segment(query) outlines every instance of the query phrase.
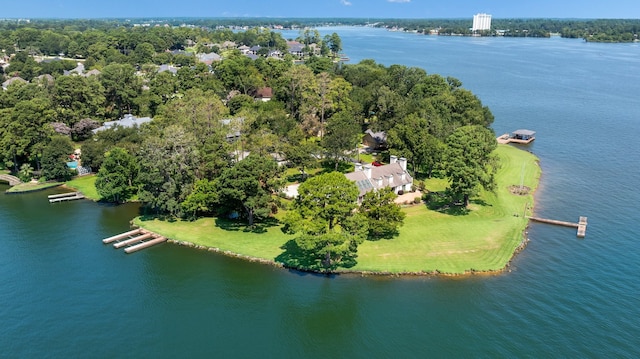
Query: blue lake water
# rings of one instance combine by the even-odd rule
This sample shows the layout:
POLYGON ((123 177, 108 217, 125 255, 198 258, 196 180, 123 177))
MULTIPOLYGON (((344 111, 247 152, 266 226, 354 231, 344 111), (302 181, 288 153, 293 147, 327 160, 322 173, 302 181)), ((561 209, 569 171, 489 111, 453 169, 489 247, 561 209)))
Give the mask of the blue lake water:
POLYGON ((585 240, 576 239, 575 230, 532 223, 529 231, 530 245, 514 259, 510 272, 499 275, 458 278, 362 278, 347 276, 328 278, 300 274, 166 244, 128 256, 101 244, 100 239, 125 230, 136 211, 136 206, 114 207, 79 201, 49 205, 45 198, 51 191, 0 197, 0 357, 312 357, 640 357, 640 255, 639 195, 640 153, 636 139, 640 133, 640 44, 591 44, 579 40, 446 37, 430 37, 366 28, 321 28, 321 33, 339 32, 352 63, 370 57, 381 63, 424 67, 428 72, 457 77, 492 110, 496 118, 493 128, 498 134, 525 127, 537 131, 537 140, 528 148, 540 157, 543 174, 535 211, 543 217, 572 221, 587 215, 590 221, 585 240))

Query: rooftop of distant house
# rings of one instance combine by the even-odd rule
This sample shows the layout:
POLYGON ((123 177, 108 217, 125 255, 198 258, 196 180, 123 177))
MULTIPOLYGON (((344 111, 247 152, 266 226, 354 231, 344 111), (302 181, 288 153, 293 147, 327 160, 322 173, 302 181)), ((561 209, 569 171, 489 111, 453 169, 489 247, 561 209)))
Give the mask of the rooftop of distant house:
POLYGON ((130 114, 126 114, 122 119, 114 121, 110 121, 104 122, 103 126, 100 127, 93 130, 92 131, 94 134, 105 130, 114 128, 118 127, 129 128, 133 127, 138 126, 145 123, 151 122, 153 119, 149 117, 144 117, 138 118, 130 114))

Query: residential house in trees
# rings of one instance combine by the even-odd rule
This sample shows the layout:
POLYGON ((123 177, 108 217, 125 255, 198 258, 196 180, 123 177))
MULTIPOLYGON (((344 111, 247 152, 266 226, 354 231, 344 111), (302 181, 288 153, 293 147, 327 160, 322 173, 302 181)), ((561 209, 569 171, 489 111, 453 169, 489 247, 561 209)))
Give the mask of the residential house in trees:
POLYGON ((89 71, 81 75, 81 76, 86 77, 93 76, 97 76, 101 74, 101 72, 100 71, 96 69, 93 69, 89 71))
POLYGON ((288 52, 292 55, 297 57, 301 57, 303 56, 303 52, 304 46, 302 43, 295 41, 287 41, 288 52))
POLYGON ((252 46, 249 50, 249 54, 250 53, 254 55, 258 55, 259 50, 260 52, 261 46, 259 45, 254 45, 256 46, 252 46))
POLYGON ((359 190, 359 203, 366 192, 387 187, 391 187, 396 194, 412 191, 413 179, 407 170, 407 160, 404 158, 397 158, 397 156, 391 156, 389 164, 377 167, 369 164, 364 165, 359 163, 355 163, 355 171, 350 173, 344 174, 348 179, 356 183, 359 190))
POLYGON ((207 65, 211 65, 214 62, 222 60, 221 56, 216 53, 212 52, 207 54, 202 53, 197 55, 198 61, 207 65))
POLYGON ((257 90, 254 96, 254 100, 257 101, 267 102, 270 101, 273 96, 273 91, 271 87, 264 87, 257 90))
POLYGON ((84 73, 85 69, 84 64, 80 62, 78 62, 76 68, 75 68, 71 70, 65 70, 63 71, 63 75, 67 76, 72 75, 81 75, 84 73))
POLYGON ((122 119, 114 121, 110 121, 104 122, 103 126, 102 126, 91 131, 95 134, 101 131, 118 127, 128 128, 132 127, 136 127, 142 124, 153 121, 153 119, 149 117, 145 117, 139 118, 136 117, 131 114, 126 114, 122 119))
POLYGON ((178 68, 172 65, 168 64, 163 64, 159 66, 157 72, 159 73, 167 71, 175 75, 178 71, 178 68))
POLYGON ((25 83, 29 82, 25 80, 20 77, 17 76, 15 77, 10 78, 2 83, 2 87, 5 91, 10 86, 17 83, 25 83))
POLYGON ((246 55, 250 53, 250 47, 246 46, 247 45, 243 45, 239 47, 238 46, 238 50, 244 55, 246 55))
POLYGON ((363 137, 363 143, 367 146, 372 150, 384 150, 388 148, 387 141, 387 135, 384 131, 374 132, 367 128, 363 137))

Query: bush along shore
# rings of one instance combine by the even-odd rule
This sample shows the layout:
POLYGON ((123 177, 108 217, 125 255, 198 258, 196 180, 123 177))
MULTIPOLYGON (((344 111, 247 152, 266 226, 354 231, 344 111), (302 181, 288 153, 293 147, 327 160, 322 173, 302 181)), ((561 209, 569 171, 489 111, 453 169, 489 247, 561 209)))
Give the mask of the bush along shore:
MULTIPOLYGON (((498 273, 509 270, 509 264, 515 255, 524 249, 528 242, 526 235, 528 221, 526 217, 533 209, 534 195, 541 173, 537 157, 530 153, 508 145, 500 145, 496 151, 500 161, 500 167, 496 175, 496 191, 481 191, 464 211, 434 206, 428 202, 403 208, 407 218, 397 237, 375 241, 366 241, 359 246, 355 265, 326 272, 321 271, 316 272, 326 274, 385 275, 439 275, 450 276, 498 273), (514 193, 512 189, 515 184, 531 190, 514 193)), ((288 261, 282 252, 293 237, 282 232, 280 223, 274 223, 255 230, 234 222, 211 218, 201 218, 194 221, 167 221, 137 217, 131 223, 169 238, 171 243, 278 267, 309 271, 288 261)), ((430 192, 442 192, 446 184, 441 179, 424 183, 430 192)))

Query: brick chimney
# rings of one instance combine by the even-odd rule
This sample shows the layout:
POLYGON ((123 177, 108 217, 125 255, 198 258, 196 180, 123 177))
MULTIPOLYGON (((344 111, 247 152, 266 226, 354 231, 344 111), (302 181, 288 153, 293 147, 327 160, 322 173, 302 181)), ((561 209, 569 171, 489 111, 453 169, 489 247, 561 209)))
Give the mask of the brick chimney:
POLYGON ((397 162, 398 158, 397 156, 393 155, 391 155, 390 158, 390 164, 393 164, 397 162))

